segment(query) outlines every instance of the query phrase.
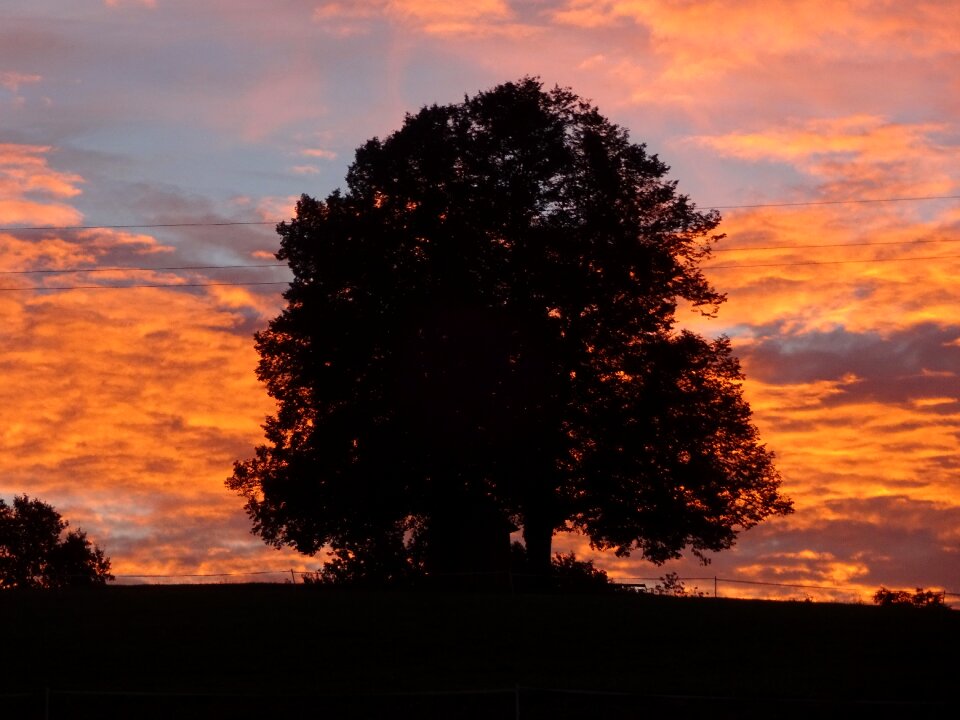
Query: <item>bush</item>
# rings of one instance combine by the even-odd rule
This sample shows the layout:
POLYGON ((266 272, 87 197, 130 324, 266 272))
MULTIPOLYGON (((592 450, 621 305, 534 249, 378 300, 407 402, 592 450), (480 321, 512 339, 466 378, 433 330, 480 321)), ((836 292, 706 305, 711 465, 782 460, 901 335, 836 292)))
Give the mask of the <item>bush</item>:
POLYGON ((53 507, 37 499, 23 495, 14 497, 12 507, 0 498, 0 589, 19 588, 54 588, 83 585, 103 585, 114 577, 109 574, 110 562, 101 549, 92 544, 81 529, 66 531, 68 524, 53 507))
POLYGON ((892 590, 882 587, 874 595, 874 603, 882 607, 893 607, 891 606, 922 608, 946 608, 945 601, 945 593, 941 591, 926 590, 917 587, 914 593, 902 590, 892 590))

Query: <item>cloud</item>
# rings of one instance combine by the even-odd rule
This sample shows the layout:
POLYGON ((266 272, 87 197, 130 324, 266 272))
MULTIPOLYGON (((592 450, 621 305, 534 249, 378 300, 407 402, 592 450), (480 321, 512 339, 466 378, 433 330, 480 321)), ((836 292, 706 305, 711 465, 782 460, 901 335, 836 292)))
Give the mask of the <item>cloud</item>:
MULTIPOLYGON (((840 200, 956 194, 960 150, 952 124, 940 122, 894 122, 883 116, 858 114, 775 122, 754 118, 756 129, 696 137, 692 144, 742 164, 750 175, 769 165, 789 172, 796 194, 758 195, 743 202, 815 201, 807 206, 728 209, 721 227, 728 235, 719 245, 706 273, 729 298, 717 320, 690 319, 688 324, 705 333, 730 332, 748 378, 743 387, 763 439, 776 454, 786 493, 796 501, 796 514, 747 532, 732 553, 717 556, 715 572, 743 580, 851 587, 845 598, 866 597, 880 585, 905 587, 935 583, 958 589, 960 577, 936 570, 955 564, 959 549, 954 528, 959 505, 956 487, 960 409, 957 380, 959 325, 957 321, 960 224, 954 201, 830 204, 840 200)), ((843 596, 843 592, 737 587, 737 594, 843 596)), ((677 566, 696 577, 696 567, 681 563, 677 566)))
POLYGON ((35 74, 27 74, 10 71, 0 71, 0 86, 14 93, 18 92, 21 85, 38 83, 42 80, 42 76, 35 74))
POLYGON ((634 557, 617 558, 592 551, 582 535, 561 535, 556 543, 564 552, 575 551, 579 557, 592 558, 619 581, 645 581, 650 588, 668 571, 692 579, 684 582, 688 589, 713 594, 715 576, 720 596, 812 599, 825 601, 868 602, 880 586, 907 590, 922 586, 955 591, 960 587, 960 548, 957 531, 960 506, 917 500, 901 495, 832 500, 793 516, 771 520, 741 535, 733 549, 712 556, 712 563, 705 567, 689 559, 669 562, 659 568, 634 557))
POLYGON ((956 371, 960 366, 960 348, 956 345, 960 334, 960 325, 946 326, 931 323, 902 329, 883 335, 876 331, 855 333, 839 328, 825 332, 811 332, 794 335, 783 334, 775 327, 767 328, 744 350, 755 377, 777 384, 839 379, 850 375, 869 379, 877 396, 886 400, 907 401, 917 398, 908 384, 912 379, 927 388, 926 396, 939 396, 956 390, 956 371))
POLYGON ((104 0, 104 4, 108 7, 119 7, 125 5, 140 5, 152 9, 157 7, 157 0, 104 0))
MULTIPOLYGON (((731 299, 723 313, 735 317, 742 326, 775 326, 788 333, 832 330, 894 332, 901 328, 951 322, 960 292, 951 278, 960 268, 960 217, 953 202, 896 202, 895 198, 952 195, 960 185, 960 146, 943 124, 890 122, 878 117, 853 116, 796 122, 756 131, 697 137, 692 142, 746 162, 749 167, 770 163, 784 165, 802 179, 803 194, 779 196, 777 200, 813 203, 794 207, 758 207, 726 210, 722 229, 728 234, 707 266, 709 275, 731 299), (886 202, 841 202, 887 198, 886 202)), ((768 198, 758 197, 753 201, 762 204, 768 198)))
POLYGON ((75 174, 55 171, 49 168, 45 155, 50 152, 51 147, 11 144, 0 144, 0 192, 7 196, 19 196, 37 193, 58 197, 73 197, 82 193, 78 186, 82 182, 82 178, 75 174))
POLYGON ((371 24, 377 21, 390 21, 413 27, 427 34, 442 35, 459 35, 486 34, 502 32, 513 33, 522 28, 512 22, 513 13, 508 3, 503 0, 483 0, 471 3, 451 3, 440 0, 363 0, 359 2, 325 2, 314 9, 313 20, 330 33, 343 36, 367 33, 371 24))
MULTIPOLYGON (((156 289, 5 293, 3 343, 8 349, 0 365, 7 380, 2 391, 2 443, 8 459, 1 484, 4 495, 27 491, 57 505, 106 547, 118 572, 145 571, 155 568, 193 572, 200 558, 231 544, 261 567, 270 560, 257 541, 247 535, 239 500, 222 486, 233 461, 250 453, 260 434, 257 419, 265 417, 272 407, 252 374, 257 361, 249 337, 236 331, 251 296, 210 287, 209 292, 156 289), (122 543, 112 548, 111 537, 128 535, 131 514, 142 519, 139 531, 151 542, 128 552, 122 543), (199 515, 207 520, 185 522, 183 518, 199 515)), ((178 278, 169 274, 142 272, 138 279, 176 283, 178 278)), ((93 275, 83 278, 83 284, 107 284, 93 275)), ((221 570, 229 558, 217 557, 221 570)))
POLYGON ((876 109, 883 107, 945 108, 953 104, 943 93, 958 52, 955 39, 960 30, 960 21, 949 0, 924 3, 914 12, 880 0, 860 0, 839 5, 818 0, 787 1, 685 0, 664 3, 653 0, 569 0, 554 5, 548 12, 556 28, 569 27, 594 38, 604 49, 604 63, 594 67, 594 74, 607 74, 621 83, 621 94, 636 104, 673 106, 709 122, 741 118, 743 113, 773 117, 826 106, 876 109), (876 92, 877 77, 884 77, 884 93, 876 92), (916 82, 919 73, 941 81, 916 82))
MULTIPOLYGON (((284 566, 303 563, 295 554, 270 552, 249 533, 241 502, 222 486, 233 461, 249 454, 260 437, 259 423, 273 407, 253 375, 256 359, 250 336, 249 318, 275 313, 279 287, 269 297, 238 286, 174 289, 108 289, 115 284, 176 284, 220 281, 214 270, 190 273, 143 269, 74 272, 78 268, 128 267, 141 268, 170 265, 177 248, 149 235, 104 229, 62 232, 0 233, 0 305, 4 318, 0 340, 5 348, 0 364, 5 381, 0 389, 0 441, 5 458, 0 497, 25 492, 54 504, 74 526, 83 526, 113 559, 115 572, 191 572, 263 569, 282 558, 284 566), (66 291, 47 288, 79 285, 90 289, 66 291), (59 272, 23 274, 23 270, 50 270, 59 272)), ((49 149, 31 146, 2 146, 0 172, 14 192, 69 198, 83 178, 51 169, 46 160, 49 149)), ((49 222, 49 206, 39 203, 26 222, 49 222)))
POLYGON ((73 207, 59 200, 73 198, 81 193, 82 178, 75 174, 51 169, 45 156, 52 149, 42 146, 5 143, 0 145, 0 224, 70 225, 79 223, 83 218, 73 207))
POLYGON ((779 528, 775 537, 768 533, 759 532, 771 546, 757 556, 757 571, 772 559, 771 565, 780 565, 780 575, 793 579, 821 580, 836 584, 854 583, 869 593, 883 584, 888 587, 911 588, 925 584, 928 577, 939 567, 952 568, 943 576, 943 583, 949 589, 960 587, 960 575, 956 561, 960 555, 956 528, 960 513, 959 506, 918 500, 902 495, 831 500, 822 506, 822 516, 812 522, 779 528), (831 577, 830 563, 825 571, 822 560, 826 555, 835 562, 855 567, 857 571, 846 579, 831 577))
POLYGON ((688 0, 666 3, 649 0, 568 0, 552 13, 557 22, 587 29, 608 27, 626 23, 647 27, 655 39, 659 51, 672 56, 679 72, 728 70, 743 65, 751 65, 765 55, 783 55, 805 51, 836 58, 882 55, 956 53, 955 37, 960 25, 949 1, 924 3, 913 12, 905 13, 897 6, 875 0, 861 0, 837 6, 829 4, 830 22, 824 23, 825 3, 821 0, 788 1, 688 0), (679 70, 682 65, 692 70, 679 70))
POLYGON ((332 151, 321 148, 309 148, 301 151, 301 154, 305 156, 327 160, 333 160, 337 158, 337 153, 332 151))
POLYGON ((875 116, 849 116, 795 122, 751 133, 736 132, 720 136, 696 136, 692 141, 715 150, 725 156, 757 162, 783 162, 822 182, 821 193, 828 199, 943 195, 953 193, 960 184, 956 169, 960 156, 960 144, 948 140, 951 125, 944 123, 897 123, 875 116))
MULTIPOLYGON (((7 110, 0 148, 0 225, 72 225, 119 220, 160 223, 288 219, 302 189, 323 196, 340 181, 351 147, 393 129, 419 104, 448 101, 530 72, 575 89, 671 163, 684 191, 718 204, 958 194, 958 17, 949 1, 907 7, 881 2, 650 2, 635 0, 448 3, 215 0, 203 3, 88 3, 67 19, 30 2, 0 26, 0 100, 7 110), (31 97, 42 89, 53 109, 31 97)), ((947 582, 956 563, 956 491, 958 420, 956 381, 960 210, 954 201, 723 210, 727 239, 719 244, 707 275, 730 297, 717 320, 684 319, 702 333, 730 333, 748 376, 744 386, 764 441, 777 453, 786 492, 798 502, 796 514, 756 527, 705 571, 742 579, 848 583, 867 590, 875 584, 947 582)), ((266 550, 250 533, 239 501, 221 487, 233 460, 249 456, 271 403, 254 379, 251 335, 283 306, 278 287, 227 285, 188 289, 55 291, 35 288, 130 283, 284 281, 284 269, 22 274, 23 269, 67 270, 95 265, 146 267, 272 262, 278 239, 269 224, 129 231, 0 232, 0 293, 5 351, 2 432, 11 470, 0 480, 2 493, 35 491, 92 532, 125 571, 254 569, 298 558, 266 550)), ((680 568, 697 577, 706 570, 686 561, 659 570, 632 558, 603 558, 621 577, 680 568)), ((559 538, 558 546, 590 552, 582 537, 559 538)))

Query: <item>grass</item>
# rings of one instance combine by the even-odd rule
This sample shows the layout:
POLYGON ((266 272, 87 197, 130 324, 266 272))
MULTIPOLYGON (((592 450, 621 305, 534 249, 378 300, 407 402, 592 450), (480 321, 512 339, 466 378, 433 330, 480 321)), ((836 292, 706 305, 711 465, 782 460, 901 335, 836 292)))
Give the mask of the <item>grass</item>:
POLYGON ((941 714, 956 708, 960 613, 850 605, 622 595, 549 595, 378 593, 289 585, 108 587, 100 590, 0 594, 0 615, 5 621, 0 659, 0 695, 9 695, 2 717, 516 717, 518 693, 522 717, 604 717, 669 712, 683 716, 703 712, 713 717, 823 717, 867 708, 873 717, 922 709, 941 714), (590 695, 589 690, 623 695, 590 695))

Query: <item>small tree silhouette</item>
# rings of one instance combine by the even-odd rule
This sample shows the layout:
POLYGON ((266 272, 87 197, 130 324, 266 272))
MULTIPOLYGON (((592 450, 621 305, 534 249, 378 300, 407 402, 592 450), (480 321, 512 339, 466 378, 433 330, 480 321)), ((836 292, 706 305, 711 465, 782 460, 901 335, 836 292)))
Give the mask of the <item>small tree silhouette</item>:
POLYGON ((68 524, 53 507, 37 499, 23 495, 14 497, 12 507, 0 498, 0 589, 17 588, 55 588, 68 586, 101 585, 114 577, 109 573, 110 562, 101 549, 91 544, 83 530, 66 531, 68 524))
POLYGON ((917 588, 914 593, 902 590, 891 590, 881 586, 874 595, 874 603, 882 607, 890 607, 894 606, 922 608, 945 608, 945 593, 917 588))

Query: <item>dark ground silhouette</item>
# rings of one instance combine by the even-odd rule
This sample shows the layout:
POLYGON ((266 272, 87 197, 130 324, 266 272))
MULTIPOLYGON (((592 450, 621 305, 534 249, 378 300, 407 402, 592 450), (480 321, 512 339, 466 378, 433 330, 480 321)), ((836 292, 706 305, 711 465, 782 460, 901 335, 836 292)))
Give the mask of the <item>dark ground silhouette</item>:
POLYGON ((40 718, 48 701, 51 718, 102 717, 255 718, 266 717, 381 718, 515 718, 518 697, 523 718, 645 717, 667 713, 721 718, 951 716, 957 711, 955 650, 960 640, 960 612, 893 612, 881 607, 608 594, 594 595, 365 592, 305 586, 112 587, 96 591, 0 592, 0 614, 6 622, 0 672, 1 716, 40 718))

